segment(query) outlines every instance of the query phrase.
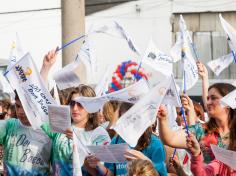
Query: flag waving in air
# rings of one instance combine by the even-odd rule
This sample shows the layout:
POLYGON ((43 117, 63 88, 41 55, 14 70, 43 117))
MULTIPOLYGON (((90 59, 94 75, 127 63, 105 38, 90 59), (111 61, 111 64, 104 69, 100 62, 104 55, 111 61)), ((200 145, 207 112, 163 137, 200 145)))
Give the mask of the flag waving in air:
POLYGON ((124 39, 126 40, 128 45, 130 49, 139 55, 140 55, 140 51, 139 50, 135 45, 133 41, 129 35, 119 23, 115 21, 113 21, 101 26, 92 27, 95 28, 91 30, 91 33, 102 33, 106 34, 120 38, 124 39))
POLYGON ((212 71, 218 76, 222 71, 230 65, 233 61, 236 62, 236 55, 235 57, 236 49, 236 30, 223 18, 221 14, 219 14, 219 17, 223 28, 227 36, 227 40, 231 51, 230 53, 219 58, 211 61, 207 63, 207 64, 212 71))
POLYGON ((232 51, 233 50, 235 53, 236 49, 236 32, 234 28, 223 18, 221 14, 219 14, 219 16, 222 26, 224 30, 227 35, 227 39, 230 47, 232 51))
POLYGON ((7 73, 8 71, 12 66, 13 65, 22 57, 23 57, 23 56, 25 53, 23 49, 21 44, 20 39, 17 33, 16 33, 14 41, 12 43, 9 57, 9 61, 6 71, 7 73))
POLYGON ((187 29, 186 24, 181 14, 180 16, 179 24, 180 32, 180 37, 178 37, 177 41, 173 48, 171 50, 171 54, 174 59, 174 61, 178 61, 181 57, 183 65, 183 83, 185 91, 188 90, 193 87, 196 83, 198 79, 198 71, 195 59, 199 59, 197 57, 196 51, 193 44, 192 39, 187 29))
POLYGON ((34 129, 39 128, 43 123, 48 122, 48 105, 51 104, 56 104, 55 100, 53 99, 51 95, 46 88, 39 74, 31 56, 28 52, 27 54, 22 57, 19 61, 14 64, 5 76, 6 76, 9 81, 11 85, 11 86, 15 88, 17 92, 25 112, 30 123, 34 129))
POLYGON ((125 113, 120 117, 116 124, 112 127, 131 147, 135 147, 140 137, 148 127, 154 123, 156 119, 156 114, 159 107, 162 102, 165 95, 171 83, 171 79, 169 76, 168 79, 163 80, 153 88, 142 98, 132 107, 125 113))

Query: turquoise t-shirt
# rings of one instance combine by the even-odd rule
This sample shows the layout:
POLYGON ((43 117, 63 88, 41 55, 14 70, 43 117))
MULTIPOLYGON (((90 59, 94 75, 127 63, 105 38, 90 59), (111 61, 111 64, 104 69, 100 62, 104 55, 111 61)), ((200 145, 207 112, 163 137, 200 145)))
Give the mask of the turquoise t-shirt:
MULTIPOLYGON (((45 132, 52 140, 52 169, 53 175, 61 176, 65 176, 67 175, 69 176, 73 175, 73 143, 72 139, 67 138, 65 134, 59 133, 53 133, 50 128, 48 124, 43 124, 42 128, 45 132)), ((105 145, 110 142, 110 138, 106 130, 101 127, 97 127, 96 129, 90 131, 86 131, 83 129, 73 127, 78 138, 82 141, 84 145, 105 145)), ((83 175, 88 175, 88 174, 82 167, 82 171, 83 175)))
POLYGON ((36 176, 44 176, 49 175, 49 169, 51 146, 51 141, 48 137, 41 129, 37 130, 32 129, 32 127, 25 126, 21 124, 21 122, 17 119, 11 119, 7 120, 0 120, 0 144, 2 144, 4 149, 4 158, 3 156, 4 172, 8 175, 13 176, 13 175, 36 176))
MULTIPOLYGON (((150 143, 144 150, 140 151, 151 160, 155 168, 161 176, 167 176, 167 172, 165 162, 166 157, 164 147, 162 143, 158 137, 152 134, 150 143)), ((118 163, 114 164, 110 163, 105 163, 105 165, 111 172, 117 176, 126 176, 127 174, 127 162, 125 163, 118 163)), ((115 136, 112 140, 111 144, 114 144, 125 143, 125 142, 120 136, 117 141, 117 136, 115 136)))

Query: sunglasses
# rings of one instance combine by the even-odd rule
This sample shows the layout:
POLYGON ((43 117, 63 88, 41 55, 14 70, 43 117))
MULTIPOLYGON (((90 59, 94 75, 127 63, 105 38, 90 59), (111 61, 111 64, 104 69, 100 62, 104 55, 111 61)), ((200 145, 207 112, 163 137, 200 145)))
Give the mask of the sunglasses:
POLYGON ((7 113, 8 112, 2 112, 4 113, 0 113, 0 119, 4 119, 7 113))
POLYGON ((74 107, 76 105, 81 108, 83 108, 83 107, 80 103, 73 100, 71 100, 69 104, 71 106, 69 107, 74 107))

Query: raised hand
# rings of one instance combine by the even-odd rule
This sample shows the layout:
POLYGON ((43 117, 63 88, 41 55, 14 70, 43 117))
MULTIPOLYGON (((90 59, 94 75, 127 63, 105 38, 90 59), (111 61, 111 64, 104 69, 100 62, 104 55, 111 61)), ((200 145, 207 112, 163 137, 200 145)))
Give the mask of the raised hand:
POLYGON ((157 115, 158 120, 166 120, 167 118, 167 109, 164 105, 160 105, 157 115))
POLYGON ((196 120, 196 114, 195 112, 193 103, 189 96, 185 94, 181 95, 181 101, 184 108, 185 109, 188 122, 189 125, 194 125, 196 120))
POLYGON ((46 69, 50 69, 52 66, 56 61, 57 55, 57 51, 56 53, 57 49, 52 49, 54 50, 51 50, 45 55, 43 60, 43 64, 42 68, 46 69))
POLYGON ((193 156, 198 156, 201 152, 200 146, 196 138, 193 134, 188 135, 190 136, 186 136, 186 143, 188 148, 191 152, 193 156))
POLYGON ((208 71, 204 64, 199 61, 197 63, 198 73, 201 78, 201 79, 208 78, 208 71))

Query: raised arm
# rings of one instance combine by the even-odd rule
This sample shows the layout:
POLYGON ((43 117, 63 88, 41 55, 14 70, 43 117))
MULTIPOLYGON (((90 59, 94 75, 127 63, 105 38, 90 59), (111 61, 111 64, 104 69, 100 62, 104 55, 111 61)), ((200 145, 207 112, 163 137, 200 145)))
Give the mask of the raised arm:
POLYGON ((42 66, 40 72, 41 77, 47 87, 48 85, 48 75, 51 68, 54 64, 56 60, 57 56, 57 54, 56 49, 49 51, 44 57, 43 61, 43 65, 42 66))
POLYGON ((206 108, 206 107, 208 92, 209 82, 208 77, 208 73, 207 69, 203 63, 199 62, 197 62, 198 71, 200 78, 201 76, 202 82, 202 98, 204 105, 205 110, 206 108))
POLYGON ((161 139, 163 143, 174 148, 187 148, 186 143, 186 135, 185 130, 172 131, 169 127, 168 122, 167 115, 167 111, 165 106, 161 105, 158 111, 157 117, 159 121, 158 126, 159 124, 159 134, 161 139))

